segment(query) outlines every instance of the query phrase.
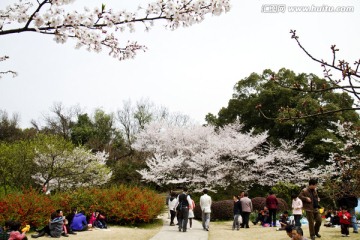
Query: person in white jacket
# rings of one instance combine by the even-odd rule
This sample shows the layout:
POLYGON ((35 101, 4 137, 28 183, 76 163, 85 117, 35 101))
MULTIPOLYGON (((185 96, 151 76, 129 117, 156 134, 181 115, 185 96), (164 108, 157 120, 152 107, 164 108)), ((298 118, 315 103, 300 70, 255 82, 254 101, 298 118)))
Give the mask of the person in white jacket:
POLYGON ((302 210, 303 204, 301 199, 295 194, 293 194, 292 197, 292 210, 294 218, 295 224, 295 226, 301 227, 301 223, 300 220, 302 216, 302 210))
POLYGON ((200 198, 200 205, 202 212, 202 225, 204 230, 209 231, 209 227, 211 210, 212 199, 211 198, 208 194, 207 196, 208 190, 206 189, 203 190, 203 194, 200 198))
POLYGON ((175 226, 174 220, 176 215, 176 209, 177 201, 177 197, 175 192, 171 192, 171 195, 168 201, 168 205, 170 212, 170 226, 175 226))

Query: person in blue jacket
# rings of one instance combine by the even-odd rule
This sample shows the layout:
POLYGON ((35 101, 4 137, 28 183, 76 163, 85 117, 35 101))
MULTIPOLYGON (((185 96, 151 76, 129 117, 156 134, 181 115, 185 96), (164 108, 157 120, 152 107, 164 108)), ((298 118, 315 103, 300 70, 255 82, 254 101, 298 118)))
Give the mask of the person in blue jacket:
POLYGON ((88 229, 92 226, 88 224, 87 221, 85 214, 83 211, 78 212, 80 213, 76 213, 72 221, 71 225, 71 229, 74 231, 83 231, 90 230, 88 229))

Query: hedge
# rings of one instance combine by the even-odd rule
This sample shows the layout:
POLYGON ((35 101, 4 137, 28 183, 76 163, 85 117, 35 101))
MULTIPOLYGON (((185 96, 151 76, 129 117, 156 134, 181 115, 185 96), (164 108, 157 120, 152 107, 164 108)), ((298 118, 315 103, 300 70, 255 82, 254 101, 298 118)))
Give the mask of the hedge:
POLYGON ((127 187, 122 185, 106 189, 100 189, 96 188, 88 189, 81 189, 71 192, 58 193, 50 196, 39 193, 32 188, 22 193, 9 194, 0 200, 0 224, 3 225, 5 221, 10 219, 18 221, 23 225, 30 224, 32 228, 38 228, 47 224, 51 213, 58 209, 63 210, 65 216, 70 212, 72 207, 77 207, 79 211, 83 209, 88 216, 95 210, 101 210, 107 217, 109 224, 126 224, 145 223, 153 220, 163 211, 164 205, 164 197, 149 189, 136 187, 127 187))

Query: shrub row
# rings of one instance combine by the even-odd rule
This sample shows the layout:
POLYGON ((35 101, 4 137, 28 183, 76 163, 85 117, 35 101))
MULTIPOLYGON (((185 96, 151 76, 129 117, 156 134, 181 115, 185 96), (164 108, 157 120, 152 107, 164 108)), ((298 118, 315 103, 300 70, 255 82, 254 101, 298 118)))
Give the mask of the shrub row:
POLYGON ((70 212, 72 207, 76 207, 80 210, 83 210, 89 214, 95 210, 103 211, 106 215, 109 223, 116 224, 129 224, 149 222, 156 218, 162 212, 164 204, 164 200, 162 196, 151 190, 144 188, 134 187, 118 186, 107 189, 100 189, 96 188, 88 189, 79 189, 72 192, 58 193, 50 196, 38 193, 36 190, 30 189, 22 193, 10 194, 0 200, 0 224, 3 225, 6 220, 11 219, 22 222, 22 225, 29 224, 34 228, 38 228, 47 224, 50 214, 57 209, 62 209, 65 215, 70 212))
MULTIPOLYGON (((233 200, 225 200, 221 201, 213 202, 211 209, 212 213, 211 214, 211 220, 229 220, 233 219, 233 204, 234 204, 233 200)), ((265 204, 266 198, 258 197, 256 197, 251 199, 252 200, 253 208, 254 211, 258 211, 264 208, 265 204)), ((288 206, 286 202, 282 199, 281 198, 277 198, 279 203, 278 208, 278 212, 283 212, 284 210, 288 210, 288 206)), ((194 213, 196 219, 201 219, 201 209, 199 205, 199 204, 195 206, 194 213)))

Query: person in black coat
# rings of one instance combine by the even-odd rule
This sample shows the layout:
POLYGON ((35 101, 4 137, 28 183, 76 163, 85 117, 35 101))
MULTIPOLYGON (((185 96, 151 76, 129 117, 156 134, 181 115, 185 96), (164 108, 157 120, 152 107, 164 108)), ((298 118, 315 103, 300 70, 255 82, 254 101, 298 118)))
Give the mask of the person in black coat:
POLYGON ((241 216, 242 208, 240 200, 240 197, 236 195, 233 196, 234 204, 233 211, 234 215, 233 226, 232 225, 232 230, 235 230, 235 227, 238 231, 240 228, 240 223, 239 219, 241 216))

